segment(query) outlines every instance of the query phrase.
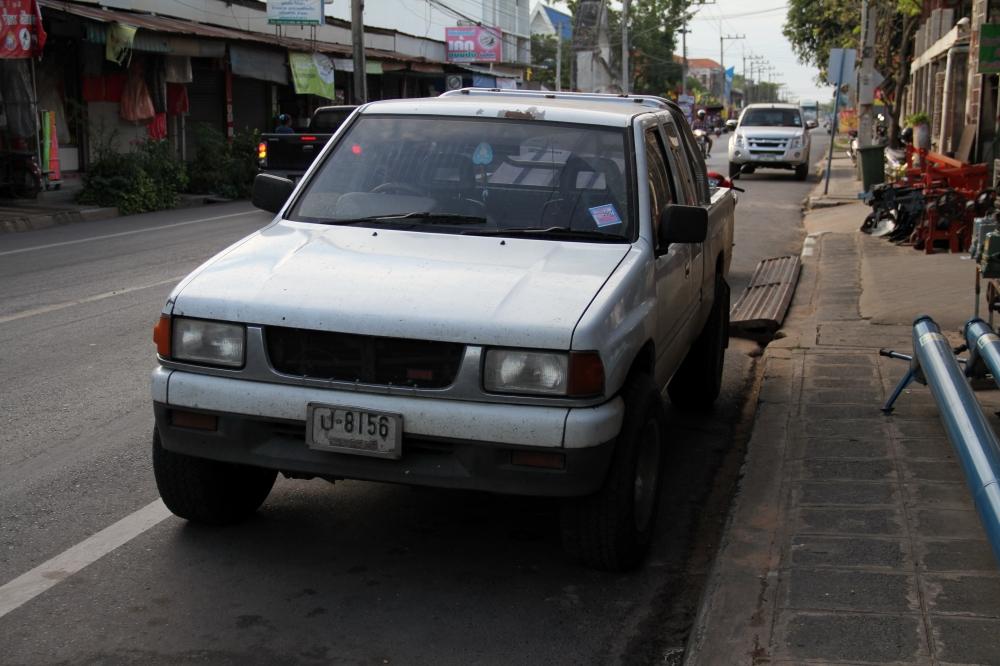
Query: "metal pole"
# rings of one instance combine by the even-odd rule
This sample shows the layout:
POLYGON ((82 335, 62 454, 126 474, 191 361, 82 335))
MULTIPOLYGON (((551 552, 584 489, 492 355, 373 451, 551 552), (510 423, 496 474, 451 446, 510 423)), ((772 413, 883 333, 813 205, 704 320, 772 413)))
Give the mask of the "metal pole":
MULTIPOLYGON (((983 527, 996 557, 1000 561, 1000 454, 1000 443, 974 395, 955 358, 949 342, 931 318, 924 316, 914 321, 913 340, 915 360, 929 387, 937 405, 942 424, 959 458, 983 527)), ((995 364, 1000 371, 1000 354, 995 347, 1000 341, 981 320, 972 320, 966 326, 966 338, 977 345, 985 340, 982 350, 984 362, 995 364)))
POLYGON ((557 33, 556 65, 556 73, 555 90, 560 93, 561 90, 561 62, 562 38, 561 29, 557 33))
POLYGON ((363 14, 364 10, 364 0, 351 0, 351 19, 353 50, 353 69, 354 99, 355 103, 362 104, 367 102, 366 67, 365 55, 363 14))
POLYGON ((681 31, 682 37, 682 95, 687 95, 687 83, 688 63, 687 58, 686 35, 688 32, 686 21, 681 31))
POLYGON ((874 69, 874 49, 876 37, 876 28, 875 24, 877 19, 876 8, 869 0, 863 0, 861 19, 862 24, 861 41, 861 58, 858 93, 858 134, 859 148, 865 148, 873 145, 873 112, 874 90, 871 84, 872 73, 874 69))
POLYGON ((835 139, 837 134, 839 114, 840 93, 843 80, 843 72, 845 55, 842 49, 838 66, 838 73, 836 86, 835 101, 833 112, 833 125, 832 123, 828 160, 825 177, 824 196, 828 193, 829 184, 832 166, 832 161, 835 139))
POLYGON ((630 0, 623 0, 622 5, 621 27, 622 33, 621 56, 621 89, 623 94, 629 94, 629 49, 628 20, 628 15, 630 0))

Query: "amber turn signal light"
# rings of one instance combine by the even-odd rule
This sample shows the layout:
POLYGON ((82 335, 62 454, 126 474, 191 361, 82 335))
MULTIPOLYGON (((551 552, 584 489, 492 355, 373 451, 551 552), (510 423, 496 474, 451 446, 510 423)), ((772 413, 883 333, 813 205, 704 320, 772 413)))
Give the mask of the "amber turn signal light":
POLYGON ((171 422, 173 426, 193 429, 213 431, 218 430, 218 418, 216 415, 178 410, 174 410, 171 415, 171 422))
POLYGON ((605 380, 603 364, 598 352, 571 352, 569 356, 567 395, 571 397, 584 397, 597 396, 603 393, 605 380))
POLYGON ((157 354, 164 358, 170 358, 171 350, 171 319, 169 315, 161 315, 159 319, 153 328, 153 340, 156 346, 157 354))
POLYGON ((528 451, 511 451, 511 463, 515 465, 541 468, 552 469, 565 469, 565 456, 561 453, 538 452, 528 451))

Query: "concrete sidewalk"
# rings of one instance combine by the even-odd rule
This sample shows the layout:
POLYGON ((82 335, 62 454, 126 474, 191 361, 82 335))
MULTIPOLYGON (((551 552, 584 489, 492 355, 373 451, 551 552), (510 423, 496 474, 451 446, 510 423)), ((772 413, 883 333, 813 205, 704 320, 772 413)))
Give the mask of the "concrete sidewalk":
MULTIPOLYGON (((686 664, 842 663, 1000 664, 1000 567, 986 542, 961 471, 927 387, 916 385, 902 396, 892 417, 882 415, 878 408, 907 366, 878 356, 880 346, 911 352, 910 325, 917 314, 930 313, 957 344, 959 326, 972 315, 974 265, 957 255, 927 255, 858 233, 868 208, 856 202, 806 213, 803 274, 781 337, 766 348, 756 417, 740 488, 685 656, 686 664)), ((849 162, 836 173, 838 193, 856 190, 849 162)), ((977 393, 987 415, 1000 408, 1000 391, 977 393)))

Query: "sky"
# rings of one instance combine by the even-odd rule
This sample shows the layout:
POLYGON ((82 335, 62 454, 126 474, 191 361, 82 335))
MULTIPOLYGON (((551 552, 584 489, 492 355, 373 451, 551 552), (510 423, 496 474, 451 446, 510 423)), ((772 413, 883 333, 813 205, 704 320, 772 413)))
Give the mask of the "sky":
MULTIPOLYGON (((724 63, 726 67, 735 66, 737 74, 743 74, 743 56, 761 56, 775 69, 770 80, 784 82, 787 96, 792 101, 809 99, 824 102, 832 95, 833 88, 817 86, 815 79, 818 72, 815 68, 800 64, 782 31, 787 5, 780 0, 716 0, 709 4, 693 5, 694 17, 690 24, 687 42, 689 58, 711 58, 718 62, 720 58, 720 32, 726 36, 745 35, 743 40, 725 40, 724 63)), ((552 6, 565 10, 565 3, 551 1, 552 6)), ((679 38, 676 52, 681 50, 679 38)))
POLYGON ((833 86, 817 86, 815 79, 818 72, 814 67, 801 65, 793 52, 790 44, 781 32, 786 12, 786 5, 780 0, 717 0, 712 4, 696 5, 688 36, 688 57, 707 57, 718 61, 720 57, 720 21, 724 35, 746 35, 744 40, 725 40, 725 67, 736 65, 736 73, 743 74, 743 56, 761 55, 776 70, 771 74, 772 80, 783 82, 789 99, 811 99, 824 102, 832 95, 833 86))

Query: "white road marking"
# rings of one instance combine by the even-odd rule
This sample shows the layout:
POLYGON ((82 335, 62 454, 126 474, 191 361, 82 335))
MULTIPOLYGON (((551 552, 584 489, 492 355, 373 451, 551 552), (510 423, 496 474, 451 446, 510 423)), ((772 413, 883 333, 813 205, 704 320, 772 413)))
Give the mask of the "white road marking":
POLYGON ((68 241, 59 242, 19 249, 0 252, 0 256, 5 256, 58 247, 78 244, 119 237, 178 227, 221 219, 247 215, 257 211, 252 210, 236 213, 216 216, 158 226, 115 233, 68 241))
POLYGON ((10 315, 0 317, 0 324, 52 312, 71 307, 103 300, 108 298, 172 283, 179 283, 184 276, 182 275, 143 285, 114 290, 72 301, 44 306, 10 315))
POLYGON ((14 579, 0 587, 0 618, 13 611, 42 593, 158 524, 171 515, 161 499, 157 500, 97 533, 35 568, 14 579))

